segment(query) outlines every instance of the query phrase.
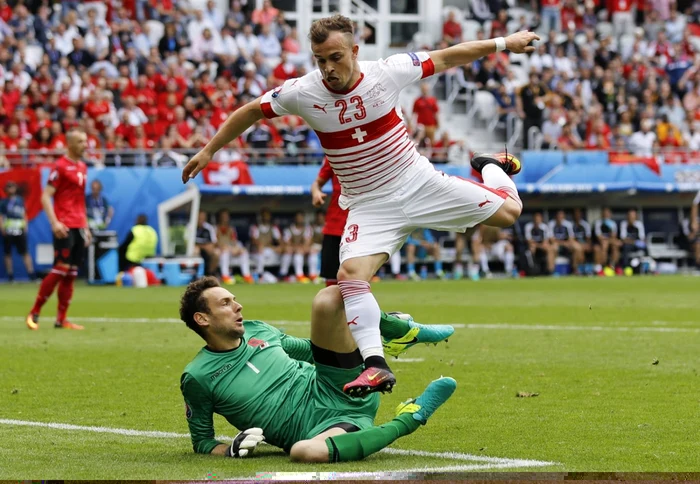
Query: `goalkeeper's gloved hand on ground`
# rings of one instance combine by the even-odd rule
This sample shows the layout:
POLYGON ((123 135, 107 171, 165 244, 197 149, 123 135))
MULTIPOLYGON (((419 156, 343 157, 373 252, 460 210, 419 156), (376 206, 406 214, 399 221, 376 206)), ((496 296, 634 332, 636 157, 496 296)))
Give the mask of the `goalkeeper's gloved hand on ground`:
POLYGON ((263 431, 259 428, 251 428, 237 434, 228 450, 228 457, 241 458, 246 457, 251 455, 259 444, 264 441, 263 431))

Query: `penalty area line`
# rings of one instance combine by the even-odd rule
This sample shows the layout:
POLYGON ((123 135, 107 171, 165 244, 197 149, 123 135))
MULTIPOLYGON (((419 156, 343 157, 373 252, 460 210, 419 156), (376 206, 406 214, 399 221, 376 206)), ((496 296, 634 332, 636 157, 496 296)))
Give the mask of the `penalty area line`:
MULTIPOLYGON (((665 321, 653 321, 657 326, 650 327, 624 326, 593 326, 577 325, 566 322, 548 325, 537 324, 533 325, 523 324, 515 324, 506 322, 498 323, 440 323, 452 325, 456 329, 493 330, 538 331, 574 331, 597 332, 630 332, 653 333, 700 333, 700 328, 686 328, 661 326, 670 323, 665 321)), ((157 323, 185 324, 178 318, 135 318, 113 317, 71 317, 71 321, 82 323, 150 323, 157 323)), ((310 321, 276 320, 265 321, 274 326, 301 326, 310 327, 310 321)), ((0 322, 11 322, 24 323, 25 316, 0 316, 0 322)), ((627 322, 613 322, 609 324, 635 324, 634 320, 627 322)))
MULTIPOLYGON (((400 475, 408 473, 422 473, 451 472, 486 469, 539 467, 558 466, 560 463, 527 459, 517 459, 483 456, 454 452, 435 452, 390 448, 385 448, 379 452, 394 455, 437 458, 456 461, 469 462, 474 464, 467 464, 437 467, 430 467, 394 470, 383 472, 318 473, 271 473, 272 478, 276 475, 283 479, 293 480, 295 475, 316 476, 322 480, 326 480, 321 474, 332 476, 361 477, 380 476, 389 473, 400 475)), ((37 427, 57 430, 91 432, 127 436, 158 438, 190 438, 190 433, 150 431, 99 426, 89 426, 52 422, 44 422, 9 419, 0 419, 0 425, 37 427)), ((232 440, 234 437, 224 436, 216 436, 220 440, 232 440)))

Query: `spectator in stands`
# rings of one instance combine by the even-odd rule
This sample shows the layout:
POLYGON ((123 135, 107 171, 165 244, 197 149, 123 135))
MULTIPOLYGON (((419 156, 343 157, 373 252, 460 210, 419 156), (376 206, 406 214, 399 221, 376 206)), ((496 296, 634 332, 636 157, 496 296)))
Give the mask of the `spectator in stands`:
POLYGON ((546 274, 550 274, 554 273, 557 252, 557 248, 550 243, 552 237, 550 233, 549 228, 544 222, 543 217, 541 212, 536 212, 533 217, 533 221, 526 224, 524 230, 524 235, 528 249, 533 258, 539 261, 544 260, 546 264, 546 274))
POLYGON ((550 242, 558 255, 561 255, 570 258, 572 269, 573 274, 579 274, 579 268, 584 262, 583 246, 576 240, 576 236, 572 222, 568 221, 563 210, 558 210, 554 220, 549 221, 549 229, 551 236, 550 242))
POLYGON ((220 251, 219 265, 222 281, 226 284, 230 284, 234 282, 230 275, 231 257, 238 257, 240 265, 241 274, 245 282, 251 284, 254 282, 250 272, 250 265, 249 252, 238 239, 238 235, 235 227, 230 222, 230 216, 228 210, 222 209, 217 216, 217 223, 216 232, 217 244, 220 251))
POLYGON ((691 123, 689 123, 689 130, 684 134, 684 138, 687 145, 690 150, 695 151, 700 151, 700 121, 694 121, 691 123))
POLYGON ((541 17, 541 25, 545 34, 551 31, 557 32, 561 32, 561 0, 540 0, 541 9, 540 13, 541 17))
POLYGON ((490 8, 487 0, 470 0, 471 6, 470 10, 474 19, 483 25, 487 20, 493 19, 493 13, 490 8))
POLYGON ((584 145, 577 131, 573 130, 571 124, 566 124, 562 127, 562 131, 556 143, 557 148, 562 151, 579 150, 584 148, 584 145))
POLYGON ((473 260, 479 260, 481 271, 487 279, 492 277, 489 265, 489 258, 494 257, 504 264, 505 274, 510 275, 514 274, 514 247, 513 245, 514 237, 512 228, 502 228, 486 226, 482 224, 478 228, 471 239, 472 243, 473 260))
POLYGON ((560 118, 558 111, 552 110, 550 113, 550 117, 543 123, 541 133, 542 131, 543 138, 542 149, 553 149, 557 147, 559 139, 562 137, 563 131, 562 120, 565 124, 566 118, 560 118))
POLYGON ((545 85, 540 82, 539 76, 535 73, 530 73, 530 83, 522 88, 519 92, 516 98, 517 108, 519 115, 523 120, 523 128, 524 146, 526 150, 529 146, 528 136, 530 128, 535 127, 540 128, 542 124, 543 114, 547 97, 547 89, 545 85))
POLYGON ((428 229, 416 229, 410 234, 405 243, 408 277, 414 280, 420 280, 424 278, 426 272, 422 271, 422 275, 416 274, 415 264, 418 250, 420 250, 418 257, 432 256, 435 262, 435 273, 438 278, 442 279, 445 275, 442 266, 441 251, 439 242, 434 239, 432 232, 428 229))
POLYGON ((260 96, 267 90, 266 88, 267 84, 265 78, 258 74, 256 66, 254 62, 251 61, 246 63, 243 70, 245 75, 238 80, 238 91, 240 95, 247 95, 253 98, 256 98, 260 96))
POLYGON ((263 5, 261 9, 254 9, 251 20, 253 24, 264 26, 265 25, 270 25, 275 21, 279 14, 279 10, 273 7, 271 0, 263 0, 263 5))
POLYGON ((583 211, 579 208, 575 208, 573 212, 573 220, 572 224, 573 228, 574 238, 580 246, 583 254, 584 262, 588 262, 593 256, 592 234, 590 224, 583 218, 583 211))
POLYGON ((282 238, 281 233, 278 227, 272 223, 272 215, 268 208, 262 208, 259 215, 258 222, 250 227, 251 250, 257 261, 256 274, 259 280, 264 281, 275 282, 277 279, 271 274, 265 272, 265 263, 266 259, 274 259, 282 252, 282 238))
POLYGON ((610 18, 613 25, 613 30, 615 37, 619 39, 623 35, 628 34, 632 34, 634 29, 635 24, 632 10, 633 6, 633 2, 629 0, 609 0, 608 5, 610 18))
POLYGON ((205 275, 215 275, 215 272, 221 251, 217 244, 216 230, 212 225, 207 222, 207 213, 201 210, 198 216, 198 221, 195 238, 195 244, 197 252, 204 260, 204 269, 205 275))
POLYGON ((313 235, 313 231, 310 225, 306 223, 304 212, 300 211, 295 213, 294 220, 292 224, 283 231, 283 249, 280 268, 280 279, 287 281, 291 280, 288 275, 290 266, 293 261, 294 267, 296 282, 307 283, 311 280, 304 275, 304 259, 310 252, 313 235))
POLYGON ((645 119, 641 121, 641 130, 634 133, 629 140, 629 147, 634 154, 638 156, 652 156, 655 146, 657 146, 657 139, 656 134, 652 131, 653 121, 649 119, 645 119))
POLYGON ((89 228, 93 231, 97 231, 104 230, 108 228, 114 215, 114 208, 102 193, 102 183, 96 179, 91 182, 91 192, 86 197, 86 208, 89 228))
POLYGON ((241 32, 235 37, 242 57, 248 61, 252 61, 253 55, 256 51, 260 49, 259 39, 253 34, 253 28, 250 24, 246 24, 241 32))
POLYGON ((420 84, 421 94, 414 102, 413 109, 414 122, 424 126, 426 135, 432 143, 435 139, 435 133, 439 126, 438 115, 439 109, 437 100, 434 96, 430 95, 430 85, 424 82, 420 84))
POLYGON ((270 24, 263 24, 261 27, 261 31, 258 37, 259 51, 267 61, 272 63, 272 65, 276 65, 282 51, 279 39, 277 37, 273 31, 270 24))
POLYGON ((254 126, 245 137, 246 142, 252 150, 251 155, 251 162, 254 162, 260 158, 265 157, 268 153, 268 151, 274 147, 272 133, 269 127, 261 121, 257 121, 254 126))
POLYGON ((681 132, 675 125, 669 122, 668 114, 661 115, 657 124, 657 136, 659 147, 680 147, 685 145, 685 141, 681 132))
POLYGON ((622 264, 624 268, 630 267, 630 263, 632 254, 641 252, 648 257, 648 252, 645 239, 645 229, 642 221, 638 220, 636 209, 630 209, 627 215, 627 219, 620 222, 620 237, 622 244, 622 264))
POLYGON ((309 129, 298 116, 289 116, 286 121, 279 131, 279 134, 282 139, 286 156, 290 159, 286 160, 292 164, 305 156, 299 151, 307 149, 307 140, 309 129))
POLYGON ((443 25, 443 40, 447 41, 451 45, 456 44, 462 42, 462 28, 459 22, 457 22, 454 11, 450 10, 446 19, 443 25))
POLYGON ((602 274, 603 266, 607 266, 613 268, 617 267, 620 255, 620 250, 622 243, 618 237, 617 223, 613 220, 610 208, 606 207, 602 210, 602 218, 596 221, 594 231, 596 239, 594 247, 595 261, 596 264, 595 269, 596 273, 602 274))

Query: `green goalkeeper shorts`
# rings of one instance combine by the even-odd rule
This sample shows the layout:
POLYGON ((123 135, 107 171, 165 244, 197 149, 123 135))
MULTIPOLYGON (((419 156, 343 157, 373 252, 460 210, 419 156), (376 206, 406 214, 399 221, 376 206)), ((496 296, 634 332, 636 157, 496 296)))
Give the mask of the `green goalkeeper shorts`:
POLYGON ((361 365, 351 369, 343 369, 320 364, 316 362, 316 380, 311 386, 311 397, 304 413, 305 428, 302 434, 305 440, 313 438, 329 428, 341 423, 347 423, 357 426, 360 430, 373 427, 380 401, 380 394, 372 393, 362 398, 350 397, 343 392, 344 385, 356 379, 365 368, 361 365))

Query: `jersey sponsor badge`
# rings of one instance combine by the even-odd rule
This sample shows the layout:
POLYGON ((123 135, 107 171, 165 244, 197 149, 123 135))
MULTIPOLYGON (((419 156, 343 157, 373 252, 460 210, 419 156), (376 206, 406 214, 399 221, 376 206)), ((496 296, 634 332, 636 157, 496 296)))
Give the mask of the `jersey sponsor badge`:
POLYGON ((188 420, 192 417, 192 410, 190 406, 189 406, 187 402, 185 402, 185 415, 188 420))
POLYGON ((269 346, 268 342, 254 338, 250 338, 247 342, 249 346, 254 347, 258 347, 261 351, 269 346))
POLYGON ((412 53, 408 53, 409 57, 411 57, 414 66, 420 66, 421 64, 421 63, 416 53, 410 52, 412 53))
POLYGON ((273 98, 277 98, 279 95, 282 89, 280 86, 279 88, 275 89, 272 94, 271 97, 273 98))

